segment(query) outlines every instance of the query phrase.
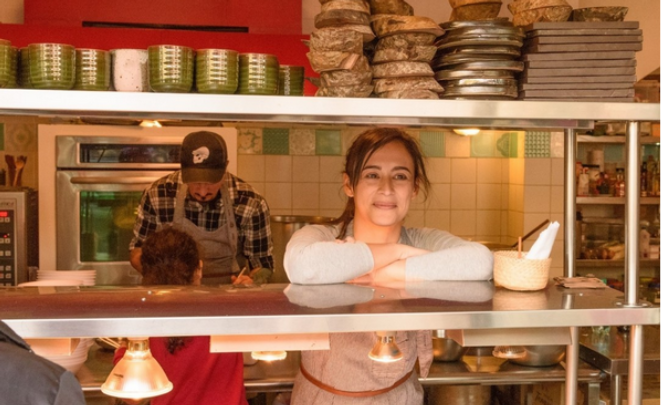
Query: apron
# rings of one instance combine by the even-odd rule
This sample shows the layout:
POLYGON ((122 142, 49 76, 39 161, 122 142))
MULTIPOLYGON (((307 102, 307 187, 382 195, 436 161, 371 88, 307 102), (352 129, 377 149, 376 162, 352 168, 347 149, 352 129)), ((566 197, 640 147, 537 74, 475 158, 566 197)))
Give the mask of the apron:
POLYGON ((203 271, 202 284, 208 285, 231 284, 231 274, 239 272, 239 265, 237 261, 238 232, 234 216, 233 206, 230 200, 226 177, 220 190, 225 216, 225 224, 214 231, 207 231, 185 218, 185 200, 188 190, 187 184, 180 184, 176 197, 173 221, 173 228, 188 233, 199 245, 203 262, 203 271))

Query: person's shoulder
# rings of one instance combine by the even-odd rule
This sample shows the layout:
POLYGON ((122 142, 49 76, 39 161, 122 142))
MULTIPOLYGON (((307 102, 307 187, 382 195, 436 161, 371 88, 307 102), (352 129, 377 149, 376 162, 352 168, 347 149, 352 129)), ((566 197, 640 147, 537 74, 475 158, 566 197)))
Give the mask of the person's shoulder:
POLYGON ((302 236, 315 237, 315 239, 335 240, 339 234, 340 229, 340 225, 312 224, 309 224, 304 226, 295 232, 302 236))
POLYGON ((435 228, 423 227, 404 227, 406 234, 413 240, 430 237, 450 237, 454 235, 446 231, 435 228))

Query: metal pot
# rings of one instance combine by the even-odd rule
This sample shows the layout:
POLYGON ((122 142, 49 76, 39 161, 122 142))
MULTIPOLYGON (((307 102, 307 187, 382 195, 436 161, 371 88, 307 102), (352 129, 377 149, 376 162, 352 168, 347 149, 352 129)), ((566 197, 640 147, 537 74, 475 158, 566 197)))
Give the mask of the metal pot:
POLYGON ((548 345, 538 345, 534 346, 523 346, 525 353, 521 358, 511 359, 508 361, 518 364, 526 366, 540 367, 551 366, 557 364, 564 359, 566 346, 548 345))
POLYGON ((445 331, 441 330, 433 331, 432 344, 434 361, 450 362, 459 360, 468 349, 468 348, 462 346, 454 340, 449 338, 445 337, 445 331))
POLYGON ((429 387, 428 392, 428 399, 427 403, 430 405, 445 405, 449 404, 456 405, 487 405, 491 403, 491 387, 487 385, 472 384, 466 385, 434 385, 429 387))

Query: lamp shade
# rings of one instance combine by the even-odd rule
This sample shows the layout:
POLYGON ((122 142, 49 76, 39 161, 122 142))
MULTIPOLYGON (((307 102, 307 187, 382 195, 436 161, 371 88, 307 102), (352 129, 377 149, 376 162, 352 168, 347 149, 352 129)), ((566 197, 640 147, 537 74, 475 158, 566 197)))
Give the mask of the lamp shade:
POLYGON ((376 332, 378 339, 376 343, 368 355, 370 359, 380 362, 394 362, 402 359, 403 355, 394 340, 394 332, 376 332))
POLYGON ((173 389, 173 385, 169 380, 161 367, 150 353, 148 338, 129 338, 128 348, 124 356, 115 366, 100 389, 104 394, 115 397, 133 399, 150 398, 168 393, 173 389))

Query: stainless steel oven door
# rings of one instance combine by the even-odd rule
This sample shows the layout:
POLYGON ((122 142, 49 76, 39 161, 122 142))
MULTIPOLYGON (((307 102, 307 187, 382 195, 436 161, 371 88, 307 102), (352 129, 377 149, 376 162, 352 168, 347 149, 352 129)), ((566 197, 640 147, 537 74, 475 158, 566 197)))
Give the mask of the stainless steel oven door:
POLYGON ((107 171, 59 170, 57 174, 56 186, 57 254, 56 264, 58 270, 97 269, 96 285, 115 285, 140 284, 140 274, 130 266, 128 246, 133 236, 133 229, 137 208, 144 190, 157 179, 169 173, 169 171, 107 171))

